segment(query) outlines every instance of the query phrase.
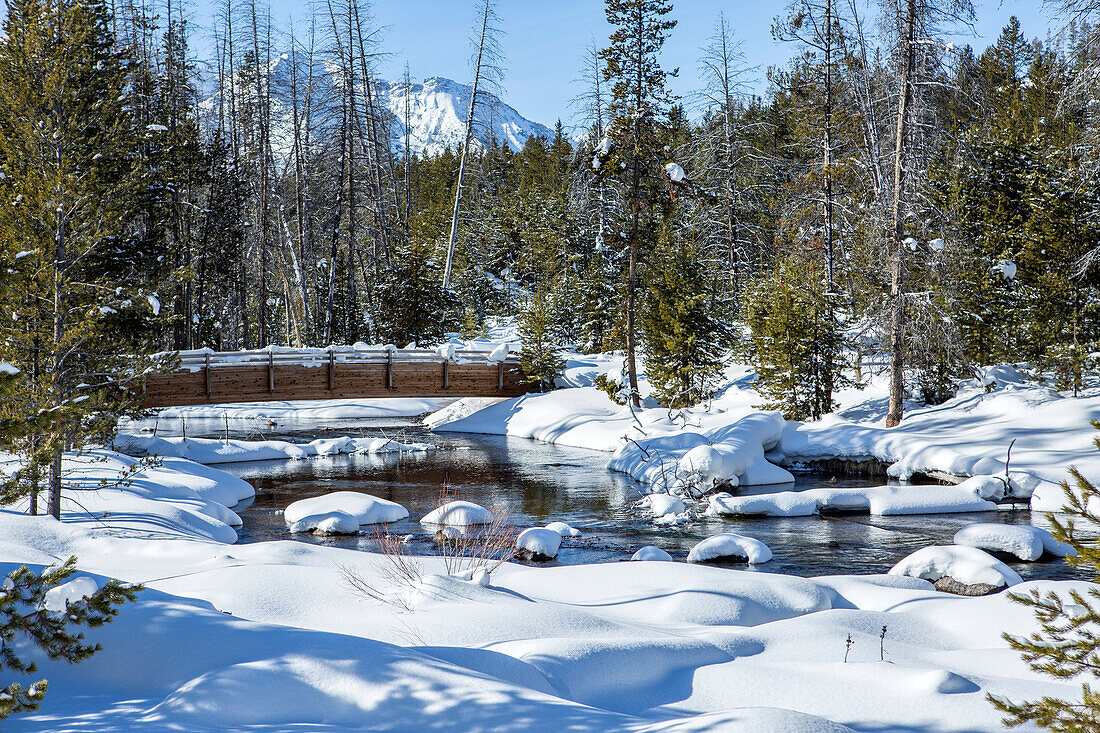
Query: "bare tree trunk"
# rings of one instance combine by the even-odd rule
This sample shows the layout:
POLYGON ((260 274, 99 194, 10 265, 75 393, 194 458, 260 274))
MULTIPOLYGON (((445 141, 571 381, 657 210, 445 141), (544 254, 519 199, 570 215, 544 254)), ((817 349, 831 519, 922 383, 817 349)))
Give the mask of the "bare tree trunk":
POLYGON ((478 97, 478 91, 487 39, 491 9, 491 0, 484 0, 481 18, 481 27, 475 63, 471 97, 468 106, 463 148, 459 170, 452 216, 443 283, 444 290, 450 288, 457 235, 466 164, 473 138, 473 126, 478 97))
POLYGON ((905 334, 904 265, 903 246, 905 223, 904 190, 906 167, 906 152, 909 110, 912 93, 915 55, 914 45, 916 17, 916 0, 907 0, 907 4, 902 43, 902 59, 900 75, 899 101, 895 144, 893 217, 891 234, 890 349, 889 403, 886 421, 887 427, 894 427, 903 420, 905 347, 905 334))

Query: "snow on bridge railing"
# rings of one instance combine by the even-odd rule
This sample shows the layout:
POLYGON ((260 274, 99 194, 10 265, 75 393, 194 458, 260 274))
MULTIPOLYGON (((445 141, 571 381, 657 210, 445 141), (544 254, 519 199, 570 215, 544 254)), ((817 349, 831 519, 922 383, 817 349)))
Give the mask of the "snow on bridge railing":
POLYGON ((217 352, 210 349, 186 350, 178 352, 180 370, 193 371, 211 368, 254 365, 258 366, 277 365, 314 366, 321 367, 333 362, 344 364, 351 363, 433 363, 518 363, 519 355, 510 353, 508 344, 501 344, 492 349, 475 349, 448 343, 434 349, 401 349, 390 347, 337 346, 314 348, 300 348, 272 346, 264 349, 228 352, 217 352))

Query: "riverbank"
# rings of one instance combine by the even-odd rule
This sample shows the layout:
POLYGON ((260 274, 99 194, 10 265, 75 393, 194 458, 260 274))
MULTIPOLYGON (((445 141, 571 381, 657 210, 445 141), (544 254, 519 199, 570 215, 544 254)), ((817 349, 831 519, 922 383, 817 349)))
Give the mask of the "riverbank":
MULTIPOLYGON (((439 559, 422 558, 414 583, 388 586, 386 556, 288 541, 230 546, 169 525, 145 529, 33 518, 0 511, 0 572, 22 563, 41 567, 77 554, 82 575, 145 583, 148 589, 110 625, 88 633, 105 651, 77 666, 37 660, 52 686, 41 712, 4 721, 10 731, 235 730, 562 730, 638 731, 739 730, 766 731, 999 730, 998 716, 985 700, 986 692, 1016 698, 1077 696, 1077 685, 1031 674, 999 633, 1025 634, 1035 627, 1029 611, 1005 597, 961 598, 937 592, 926 581, 892 576, 843 576, 808 579, 666 562, 620 563, 552 568, 503 565, 492 572, 488 587, 447 576, 439 559), (384 589, 391 603, 373 602, 355 593, 344 580, 348 570, 384 589)), ((1091 584, 1042 581, 1015 587, 1065 593, 1091 584)))

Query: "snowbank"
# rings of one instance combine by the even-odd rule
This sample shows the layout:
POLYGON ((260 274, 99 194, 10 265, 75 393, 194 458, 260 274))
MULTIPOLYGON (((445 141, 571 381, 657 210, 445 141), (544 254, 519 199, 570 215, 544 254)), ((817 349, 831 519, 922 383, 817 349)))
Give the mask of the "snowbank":
POLYGON ((619 449, 607 465, 609 469, 625 473, 643 483, 691 496, 696 496, 723 485, 788 483, 794 480, 789 472, 768 462, 763 453, 776 445, 781 437, 784 423, 778 413, 758 413, 742 417, 727 425, 704 432, 683 430, 667 435, 633 441, 619 449))
POLYGON ((687 558, 687 562, 698 563, 725 559, 746 561, 751 564, 766 563, 772 559, 772 552, 765 544, 755 539, 731 533, 721 533, 707 538, 695 545, 690 551, 687 558))
POLYGON ((710 496, 707 513, 717 516, 776 516, 780 517, 807 516, 823 513, 864 512, 877 515, 932 514, 938 513, 995 511, 998 505, 983 498, 979 491, 986 483, 980 481, 956 486, 921 485, 892 485, 876 487, 826 488, 780 492, 758 495, 734 496, 724 492, 710 496))
MULTIPOLYGON (((941 405, 929 407, 910 406, 901 425, 888 430, 878 422, 846 420, 834 414, 814 423, 788 423, 777 451, 787 460, 810 460, 836 458, 859 460, 873 458, 888 464, 890 476, 906 479, 917 473, 942 472, 959 476, 1005 476, 1007 452, 1013 441, 1009 471, 1011 496, 1032 497, 1031 506, 1036 511, 1057 511, 1066 503, 1059 484, 1068 478, 1068 466, 1075 465, 1090 477, 1100 479, 1100 453, 1092 443, 1096 433, 1090 422, 1100 418, 1100 391, 1094 389, 1074 399, 1046 387, 1025 383, 1016 371, 1002 367, 985 369, 980 379, 963 388, 956 397, 941 405)), ((853 408, 848 414, 859 415, 861 411, 853 408)))
POLYGON ((982 550, 972 547, 952 545, 926 547, 906 557, 890 570, 890 574, 920 578, 934 583, 944 578, 950 578, 962 584, 976 586, 984 585, 1001 588, 1018 584, 1023 581, 1016 572, 1000 561, 982 550))
POLYGON ((408 510, 399 504, 367 494, 348 491, 340 491, 324 495, 300 500, 292 503, 284 511, 284 519, 291 532, 301 532, 316 531, 322 534, 355 534, 361 526, 396 522, 409 516, 408 510))
POLYGON ((637 502, 637 506, 648 509, 654 517, 661 517, 680 514, 686 511, 685 504, 679 497, 663 493, 656 493, 647 495, 641 500, 637 502))
MULTIPOLYGON (((234 543, 238 539, 234 527, 242 524, 241 520, 229 507, 254 494, 254 489, 241 479, 183 459, 174 459, 148 466, 131 457, 104 450, 92 450, 77 454, 65 454, 63 461, 61 522, 111 534, 146 537, 203 539, 223 543, 234 543)), ((21 467, 15 459, 0 457, 0 474, 12 474, 21 467)), ((29 511, 29 498, 4 506, 7 511, 24 514, 29 511)))
POLYGON ((492 512, 485 508, 472 502, 459 500, 450 502, 432 511, 420 520, 422 524, 443 525, 454 527, 462 527, 488 524, 492 523, 494 518, 492 512))
POLYGON ((435 450, 435 446, 425 443, 406 444, 382 438, 356 438, 346 437, 317 439, 306 444, 297 444, 276 440, 244 440, 172 437, 166 438, 141 435, 119 434, 115 439, 112 447, 125 454, 136 456, 166 456, 183 458, 207 465, 224 463, 296 459, 356 453, 377 454, 423 452, 435 450))
POLYGON ((1059 558, 1076 553, 1071 547, 1054 539, 1049 531, 1035 526, 980 523, 967 526, 957 532, 954 537, 954 544, 978 548, 982 550, 1004 552, 1015 556, 1024 561, 1035 561, 1040 559, 1044 554, 1059 558))
MULTIPOLYGON (((354 731, 595 730, 619 733, 731 730, 741 731, 956 730, 962 720, 969 731, 1001 731, 998 713, 985 700, 986 693, 1022 700, 1042 694, 1077 700, 1079 683, 1039 677, 1028 670, 1000 636, 1002 631, 1023 636, 1036 628, 1031 612, 1000 595, 966 599, 934 592, 925 580, 894 576, 845 576, 811 579, 668 562, 641 562, 533 568, 507 564, 493 571, 491 584, 445 576, 443 560, 420 557, 423 576, 408 597, 409 609, 368 602, 346 590, 341 567, 384 589, 388 562, 378 554, 291 542, 267 542, 229 547, 208 541, 125 537, 0 511, 0 572, 25 562, 38 567, 75 554, 80 558, 80 575, 101 584, 112 576, 148 587, 113 623, 88 633, 104 650, 79 666, 31 654, 52 686, 41 711, 7 719, 4 730, 19 733, 82 729, 210 732, 233 729, 354 731), (880 629, 886 624, 885 663, 879 661, 880 629), (847 636, 854 640, 848 664, 841 663, 847 636)), ((1044 592, 1087 592, 1091 583, 1040 582, 1024 586, 1044 592)))

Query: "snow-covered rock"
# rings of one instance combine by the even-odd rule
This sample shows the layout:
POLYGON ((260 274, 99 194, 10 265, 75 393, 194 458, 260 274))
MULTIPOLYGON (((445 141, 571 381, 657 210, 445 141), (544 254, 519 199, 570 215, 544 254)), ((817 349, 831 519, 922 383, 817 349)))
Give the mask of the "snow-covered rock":
POLYGON ((409 516, 408 510, 399 504, 364 493, 348 491, 341 491, 300 500, 292 503, 284 511, 284 519, 291 532, 304 532, 315 531, 320 534, 353 534, 358 532, 360 526, 396 522, 409 516))
POLYGON ((666 174, 671 182, 675 183, 679 183, 683 181, 685 177, 685 172, 682 166, 676 163, 670 162, 665 167, 666 174))
POLYGON ((673 561, 672 556, 666 551, 653 545, 647 545, 635 552, 631 558, 632 561, 673 561))
POLYGON ((963 595, 985 595, 1022 582, 1018 574, 1002 562, 982 550, 972 547, 953 545, 949 546, 932 546, 916 551, 899 562, 890 570, 889 574, 915 577, 930 581, 939 589, 963 595))
POLYGON ((420 520, 422 524, 441 525, 460 527, 488 524, 492 523, 494 518, 492 512, 485 508, 469 501, 457 500, 443 505, 430 512, 420 520))
POLYGON ((562 539, 562 535, 551 529, 535 527, 523 530, 518 536, 515 543, 515 556, 520 560, 542 562, 554 559, 559 551, 562 539))
POLYGON ((772 552, 764 543, 755 539, 732 533, 721 533, 707 538, 695 545, 690 551, 687 558, 688 562, 699 563, 723 560, 742 561, 752 564, 766 563, 772 559, 772 552))
POLYGON ((684 502, 678 497, 664 493, 653 493, 645 496, 637 505, 646 508, 651 512, 654 517, 661 517, 683 513, 686 509, 684 502))
POLYGON ((963 528, 956 533, 953 540, 954 544, 978 548, 987 551, 1008 553, 1024 561, 1037 561, 1045 554, 1057 557, 1064 557, 1069 554, 1075 554, 1071 547, 1054 539, 1050 532, 1042 528, 1028 525, 1014 525, 995 523, 978 523, 963 528))
POLYGON ((559 521, 555 521, 546 525, 546 529, 557 532, 562 538, 569 538, 581 536, 581 531, 564 522, 559 521))

